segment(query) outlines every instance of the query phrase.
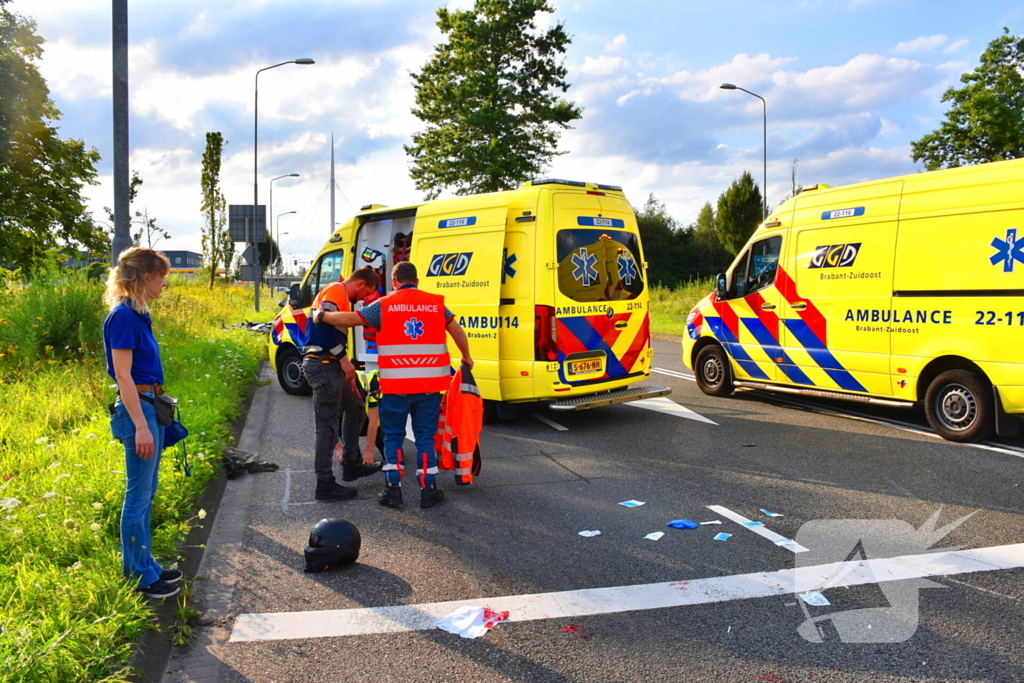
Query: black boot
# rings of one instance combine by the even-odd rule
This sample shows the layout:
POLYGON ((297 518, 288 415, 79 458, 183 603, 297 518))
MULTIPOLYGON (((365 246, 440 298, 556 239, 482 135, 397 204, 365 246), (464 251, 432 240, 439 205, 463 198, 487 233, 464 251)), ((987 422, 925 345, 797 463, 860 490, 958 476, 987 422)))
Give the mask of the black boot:
POLYGON ((364 465, 360 463, 343 463, 342 468, 342 481, 347 482, 351 482, 363 477, 369 476, 380 472, 384 463, 382 461, 369 465, 364 465))
POLYGON ((444 497, 444 493, 435 486, 423 488, 421 490, 420 508, 432 508, 434 505, 443 501, 444 497))
POLYGON ((322 501, 335 501, 348 500, 356 497, 357 493, 356 489, 343 486, 332 480, 317 481, 315 496, 316 499, 322 501))
POLYGON ((378 495, 378 502, 384 506, 398 507, 403 505, 403 498, 400 484, 387 484, 385 489, 378 495))

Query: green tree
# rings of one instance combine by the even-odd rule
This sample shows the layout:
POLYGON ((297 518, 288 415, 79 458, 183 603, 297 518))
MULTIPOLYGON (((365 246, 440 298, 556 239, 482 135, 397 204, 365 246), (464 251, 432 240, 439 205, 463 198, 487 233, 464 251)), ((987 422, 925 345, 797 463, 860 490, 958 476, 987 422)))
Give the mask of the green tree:
POLYGON ((226 226, 226 199, 220 188, 220 174, 224 142, 221 132, 207 132, 206 137, 206 146, 203 156, 201 179, 202 200, 201 209, 203 215, 202 244, 205 268, 209 273, 209 287, 212 289, 219 264, 223 264, 225 271, 229 268, 234 252, 234 244, 230 240, 226 226))
POLYGON ((928 170, 1024 157, 1024 51, 1024 39, 1009 35, 1009 29, 1004 27, 1004 34, 991 42, 981 57, 980 66, 960 77, 963 87, 947 89, 941 101, 953 103, 938 129, 911 143, 913 161, 922 161, 928 170))
POLYGON ((556 154, 560 132, 582 116, 581 109, 559 95, 570 88, 561 58, 571 41, 561 22, 543 32, 536 31, 534 19, 538 12, 553 12, 548 0, 476 0, 473 10, 451 11, 444 7, 437 10, 437 25, 448 40, 436 46, 433 55, 420 72, 412 74, 416 94, 413 112, 427 127, 413 136, 411 145, 403 146, 412 161, 411 177, 430 200, 445 188, 452 187, 458 195, 510 189, 541 173, 556 154))
POLYGON ((29 272, 54 249, 63 246, 99 254, 109 247, 109 239, 88 213, 81 193, 86 184, 95 184, 98 152, 80 140, 59 138, 56 124, 61 114, 49 97, 49 90, 37 67, 43 52, 43 38, 35 34, 36 24, 31 19, 9 12, 6 7, 10 0, 0 0, 0 251, 3 261, 20 266, 29 272))
POLYGON ((707 201, 700 211, 693 227, 693 238, 696 261, 697 277, 703 277, 712 276, 723 271, 730 265, 732 258, 721 242, 719 238, 715 213, 711 203, 707 201))
POLYGON ((715 222, 718 239, 727 251, 733 255, 738 253, 762 220, 762 195, 750 172, 746 171, 718 198, 717 213, 715 222))
POLYGON ((681 227, 678 223, 668 212, 664 204, 650 193, 643 207, 635 212, 644 252, 644 257, 648 264, 648 278, 650 282, 672 288, 697 276, 695 255, 692 249, 692 235, 690 231, 681 227))

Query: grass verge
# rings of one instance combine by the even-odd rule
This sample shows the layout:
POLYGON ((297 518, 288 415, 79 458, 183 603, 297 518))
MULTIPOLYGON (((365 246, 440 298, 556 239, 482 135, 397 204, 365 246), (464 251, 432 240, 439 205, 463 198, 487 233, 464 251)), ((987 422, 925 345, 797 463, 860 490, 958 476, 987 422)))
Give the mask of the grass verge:
MULTIPOLYGON (((0 679, 7 682, 123 681, 128 674, 126 664, 133 645, 143 629, 153 626, 151 605, 122 577, 118 543, 120 507, 124 495, 123 449, 110 435, 106 406, 115 396, 105 369, 100 331, 105 312, 100 302, 102 286, 76 275, 63 274, 0 292, 0 679)), ((183 421, 191 433, 187 443, 193 477, 185 477, 177 466, 178 447, 164 453, 159 491, 153 507, 153 552, 167 567, 178 560, 177 544, 206 514, 192 509, 206 482, 216 474, 221 448, 230 441, 230 425, 265 353, 265 337, 230 325, 260 316, 253 311, 251 290, 230 286, 207 288, 175 280, 153 305, 154 329, 159 340, 169 393, 179 398, 183 421)))
POLYGON ((686 317, 695 304, 713 289, 713 279, 709 279, 692 281, 674 290, 659 286, 651 286, 650 291, 651 317, 652 334, 680 336, 685 335, 686 317))

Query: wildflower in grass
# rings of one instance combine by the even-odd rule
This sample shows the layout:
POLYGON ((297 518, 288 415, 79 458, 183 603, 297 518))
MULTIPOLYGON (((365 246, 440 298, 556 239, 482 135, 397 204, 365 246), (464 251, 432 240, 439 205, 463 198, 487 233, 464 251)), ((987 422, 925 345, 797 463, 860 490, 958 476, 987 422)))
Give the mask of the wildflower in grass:
POLYGON ((91 433, 86 436, 87 439, 93 439, 97 437, 98 436, 94 433, 91 433))
POLYGON ((21 501, 16 498, 10 497, 0 499, 0 507, 1 507, 8 511, 12 511, 21 504, 21 501))
POLYGON ((77 571, 81 569, 82 565, 81 561, 76 561, 73 565, 68 568, 68 571, 71 572, 77 571))
POLYGON ((46 517, 47 517, 47 515, 46 513, 42 513, 36 516, 38 519, 42 519, 46 517))
POLYGON ((35 444, 40 445, 45 444, 49 441, 49 437, 45 436, 38 438, 35 440, 35 444))
POLYGON ((75 467, 80 468, 84 466, 82 463, 76 463, 72 465, 75 467))
POLYGON ((50 491, 44 494, 43 494, 42 498, 47 499, 48 499, 52 498, 56 496, 56 492, 54 491, 50 491))
POLYGON ((70 474, 66 473, 61 473, 56 476, 56 477, 54 481, 56 482, 66 478, 70 478, 71 476, 70 474))
POLYGON ((94 532, 99 532, 102 528, 100 524, 98 523, 91 523, 89 529, 94 532))
POLYGON ((104 507, 102 503, 98 502, 94 502, 92 505, 93 509, 97 511, 102 511, 104 507))
POLYGON ((77 522, 73 519, 66 519, 62 522, 64 526, 69 529, 74 529, 78 527, 77 522))
POLYGON ((16 537, 14 538, 19 538, 23 536, 24 534, 23 530, 19 528, 16 528, 11 531, 12 536, 16 537))
POLYGON ((197 514, 198 518, 201 520, 206 518, 207 514, 205 510, 206 509, 200 509, 197 514))

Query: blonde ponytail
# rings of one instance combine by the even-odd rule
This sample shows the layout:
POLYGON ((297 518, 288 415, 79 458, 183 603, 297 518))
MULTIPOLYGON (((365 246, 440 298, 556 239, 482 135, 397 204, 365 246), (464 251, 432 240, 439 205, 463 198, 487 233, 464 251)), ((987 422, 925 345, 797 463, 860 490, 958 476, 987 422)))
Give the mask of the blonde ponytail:
POLYGON ((148 300, 146 296, 144 274, 149 273, 155 275, 166 275, 170 269, 170 262, 165 255, 150 248, 134 246, 122 252, 115 267, 110 268, 103 300, 110 310, 127 300, 137 313, 148 313, 148 300))

